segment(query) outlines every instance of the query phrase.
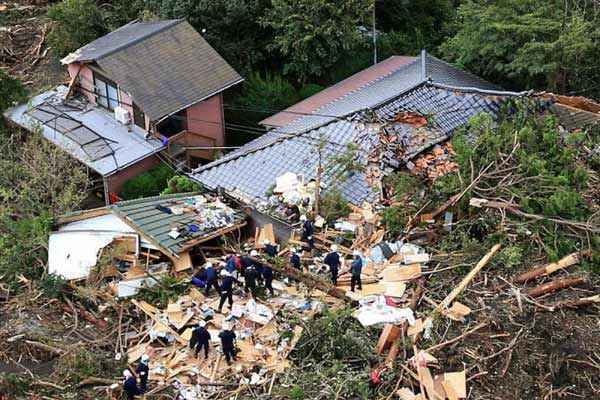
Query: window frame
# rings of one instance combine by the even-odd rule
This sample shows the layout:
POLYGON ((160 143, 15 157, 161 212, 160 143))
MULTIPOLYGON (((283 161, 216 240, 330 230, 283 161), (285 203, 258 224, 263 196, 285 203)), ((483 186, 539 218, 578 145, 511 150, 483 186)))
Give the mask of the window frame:
POLYGON ((101 107, 106 109, 112 111, 121 104, 120 95, 119 89, 117 84, 110 79, 106 78, 106 76, 93 70, 94 92, 97 97, 96 103, 101 107), (111 99, 109 92, 109 87, 111 87, 117 95, 116 99, 111 99), (104 85, 106 95, 99 93, 100 84, 104 85), (105 96, 106 104, 103 104, 102 100, 99 100, 105 96))

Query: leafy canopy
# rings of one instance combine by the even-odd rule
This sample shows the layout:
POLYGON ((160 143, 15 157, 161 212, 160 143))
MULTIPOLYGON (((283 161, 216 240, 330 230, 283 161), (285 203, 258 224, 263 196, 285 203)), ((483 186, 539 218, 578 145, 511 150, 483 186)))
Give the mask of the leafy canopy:
POLYGON ((448 59, 481 76, 519 90, 530 88, 543 89, 566 93, 573 91, 599 96, 600 86, 591 84, 600 80, 600 70, 596 62, 600 56, 600 19, 598 13, 584 9, 579 1, 572 0, 565 2, 554 0, 507 0, 492 2, 470 0, 459 6, 456 33, 442 45, 441 50, 448 59))
POLYGON ((64 0, 49 7, 47 15, 54 23, 53 28, 48 38, 51 45, 58 56, 62 57, 73 51, 94 40, 107 32, 101 11, 93 0, 64 0))
POLYGON ((268 47, 282 54, 285 58, 284 73, 295 75, 302 83, 313 77, 319 77, 329 68, 338 63, 361 38, 359 27, 364 24, 371 12, 372 0, 273 0, 271 8, 262 19, 263 26, 272 28, 275 33, 273 41, 268 47))

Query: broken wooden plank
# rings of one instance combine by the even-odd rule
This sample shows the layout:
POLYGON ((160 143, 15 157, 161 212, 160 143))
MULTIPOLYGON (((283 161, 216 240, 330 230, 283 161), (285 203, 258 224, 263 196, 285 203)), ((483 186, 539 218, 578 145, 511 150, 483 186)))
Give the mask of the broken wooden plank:
POLYGON ((391 324, 385 324, 376 347, 376 353, 381 354, 390 347, 390 345, 400 337, 401 333, 401 327, 391 324))
POLYGON ((174 330, 160 321, 153 311, 157 309, 144 301, 138 301, 132 298, 131 302, 143 312, 153 320, 157 323, 165 327, 169 332, 171 334, 181 343, 187 346, 188 342, 184 339, 174 330))
POLYGON ((501 244, 495 244, 492 248, 476 265, 463 279, 455 289, 443 300, 439 304, 436 308, 436 312, 440 312, 448 307, 454 300, 466 287, 474 278, 482 268, 486 266, 494 255, 498 252, 501 247, 501 244))

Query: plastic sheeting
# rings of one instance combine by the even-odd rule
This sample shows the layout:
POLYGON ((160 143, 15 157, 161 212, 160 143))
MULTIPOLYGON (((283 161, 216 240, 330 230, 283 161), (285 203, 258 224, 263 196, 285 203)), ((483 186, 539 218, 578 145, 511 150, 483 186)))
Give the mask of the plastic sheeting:
POLYGON ((411 326, 415 324, 415 320, 413 312, 410 308, 398 308, 390 306, 386 304, 385 296, 369 296, 360 301, 360 308, 353 314, 364 327, 383 323, 398 324, 406 319, 411 326))
POLYGON ((49 246, 48 269, 49 273, 58 275, 68 280, 86 278, 92 267, 96 265, 100 250, 109 244, 117 237, 122 237, 124 234, 120 232, 96 232, 92 231, 86 232, 57 232, 50 235, 49 242, 49 246))

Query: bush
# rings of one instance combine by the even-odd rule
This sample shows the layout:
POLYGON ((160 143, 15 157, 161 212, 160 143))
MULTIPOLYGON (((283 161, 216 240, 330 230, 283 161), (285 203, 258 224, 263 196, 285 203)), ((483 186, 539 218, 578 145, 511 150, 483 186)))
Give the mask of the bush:
POLYGON ((167 183, 167 188, 162 191, 160 195, 166 195, 170 194, 183 193, 196 192, 201 190, 201 186, 197 182, 192 180, 186 176, 177 175, 170 178, 167 183))
POLYGON ((138 293, 137 297, 159 308, 165 308, 170 301, 174 301, 189 290, 189 283, 186 279, 180 278, 170 275, 165 275, 160 278, 156 285, 151 287, 143 287, 138 293))
MULTIPOLYGON (((22 85, 20 81, 9 76, 0 68, 0 113, 17 103, 24 101, 26 97, 26 92, 22 85)), ((0 124, 2 124, 3 119, 0 119, 0 124)))
POLYGON ((160 165, 147 171, 128 181, 124 184, 120 194, 121 198, 128 200, 153 196, 159 195, 168 186, 168 182, 173 176, 173 172, 169 167, 164 164, 160 164, 160 165))
POLYGON ((91 350, 83 348, 71 352, 59 358, 55 366, 55 372, 59 378, 71 383, 80 383, 84 378, 101 376, 108 377, 121 375, 119 371, 127 367, 126 361, 128 357, 123 357, 119 362, 112 358, 107 358, 105 354, 95 352, 91 350))
POLYGON ((324 217, 329 224, 341 217, 346 216, 351 212, 351 209, 348 202, 344 199, 339 189, 335 188, 332 188, 321 197, 320 204, 320 214, 324 217))
POLYGON ((49 7, 47 15, 55 23, 52 30, 48 37, 49 42, 58 56, 63 57, 73 51, 94 40, 98 37, 106 33, 103 21, 102 13, 93 0, 64 0, 49 7))

